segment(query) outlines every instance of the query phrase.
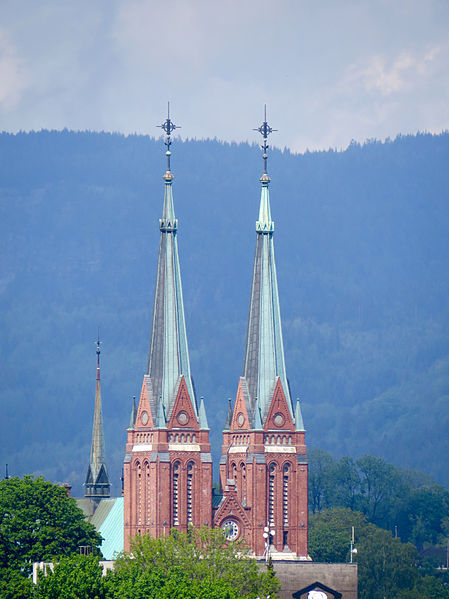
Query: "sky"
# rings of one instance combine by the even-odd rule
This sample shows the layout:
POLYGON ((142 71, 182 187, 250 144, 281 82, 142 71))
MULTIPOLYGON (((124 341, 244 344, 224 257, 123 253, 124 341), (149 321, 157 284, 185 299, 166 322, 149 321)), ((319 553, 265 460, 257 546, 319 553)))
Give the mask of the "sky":
POLYGON ((216 138, 227 141, 256 141, 258 136, 253 130, 263 121, 263 106, 267 103, 268 121, 278 132, 271 137, 272 144, 297 152, 331 148, 344 149, 352 140, 381 139, 419 131, 440 132, 449 128, 449 0, 163 0, 0 0, 0 130, 13 132, 46 129, 71 129, 160 135, 156 126, 164 121, 169 100, 173 121, 183 128, 178 131, 182 138, 216 138))

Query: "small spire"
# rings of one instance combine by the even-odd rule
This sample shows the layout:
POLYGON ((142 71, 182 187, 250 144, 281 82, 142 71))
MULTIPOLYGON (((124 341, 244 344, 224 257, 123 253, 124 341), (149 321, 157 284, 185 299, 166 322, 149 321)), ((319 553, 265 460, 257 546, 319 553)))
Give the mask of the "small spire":
POLYGON ((6 462, 5 467, 5 479, 8 480, 9 478, 8 464, 6 462))
POLYGON ((297 399, 295 413, 295 427, 297 431, 305 431, 303 421, 302 415, 300 407, 300 402, 298 397, 297 399))
POLYGON ((170 162, 171 154, 170 147, 172 142, 171 139, 171 134, 175 129, 180 127, 176 125, 171 121, 170 116, 170 102, 168 102, 167 118, 163 124, 158 126, 165 131, 166 135, 164 143, 167 149, 166 153, 167 161, 167 170, 163 178, 167 181, 170 180, 170 181, 174 178, 171 174, 171 167, 170 162))
POLYGON ((206 413, 204 402, 204 398, 202 397, 201 397, 199 413, 199 419, 200 429, 203 430, 209 430, 209 428, 206 413))
POLYGON ((129 429, 133 429, 135 423, 137 411, 136 404, 136 398, 137 397, 133 396, 133 401, 130 419, 129 425, 129 429))
POLYGON ((266 103, 264 106, 264 121, 261 126, 252 130, 260 132, 264 140, 261 146, 261 148, 263 151, 262 157, 264 162, 264 172, 260 181, 268 183, 270 179, 267 173, 267 162, 268 154, 267 156, 268 142, 268 137, 272 132, 277 130, 268 125, 266 113, 266 103))
POLYGON ((228 403, 227 413, 224 430, 229 430, 231 426, 233 412, 232 414, 232 401, 230 397, 228 400, 228 403))

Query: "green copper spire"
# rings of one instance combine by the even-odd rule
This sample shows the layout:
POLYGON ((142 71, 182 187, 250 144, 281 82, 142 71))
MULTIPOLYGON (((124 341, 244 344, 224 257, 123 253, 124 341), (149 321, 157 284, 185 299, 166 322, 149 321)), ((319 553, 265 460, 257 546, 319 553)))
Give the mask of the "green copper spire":
POLYGON ((268 125, 265 106, 264 121, 256 130, 262 134, 263 140, 261 147, 263 151, 264 171, 260 179, 261 185, 261 195, 259 209, 259 218, 256 223, 256 246, 250 304, 243 374, 247 384, 249 396, 249 410, 253 415, 253 425, 258 417, 258 405, 263 423, 270 407, 277 378, 279 376, 292 418, 294 415, 286 372, 275 259, 273 238, 274 226, 271 215, 269 192, 270 178, 267 171, 268 147, 268 136, 275 130, 268 125))
POLYGON ((91 450, 89 464, 85 482, 85 496, 98 500, 103 497, 110 497, 110 485, 107 472, 105 460, 105 453, 102 414, 100 379, 100 341, 99 336, 96 343, 97 365, 96 388, 91 450))
POLYGON ((185 319, 177 238, 178 221, 175 216, 172 188, 173 176, 171 169, 171 133, 178 127, 170 120, 169 106, 167 120, 160 126, 166 133, 165 141, 167 161, 167 169, 163 177, 165 184, 163 211, 160 221, 160 242, 150 344, 147 371, 152 383, 153 396, 150 400, 155 420, 160 421, 160 401, 163 405, 165 415, 169 420, 176 395, 176 391, 181 375, 184 375, 191 400, 197 416, 198 410, 191 376, 185 319))

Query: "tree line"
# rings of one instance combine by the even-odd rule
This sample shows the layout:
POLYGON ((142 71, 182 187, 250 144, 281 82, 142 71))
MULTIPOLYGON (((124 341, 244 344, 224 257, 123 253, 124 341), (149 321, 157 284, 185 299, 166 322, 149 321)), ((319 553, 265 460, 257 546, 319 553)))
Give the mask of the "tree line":
POLYGON ((447 569, 449 534, 449 492, 423 472, 403 469, 388 463, 381 458, 368 455, 355 459, 346 456, 336 459, 322 449, 311 449, 309 453, 309 506, 311 513, 309 535, 309 551, 313 560, 327 562, 343 562, 351 560, 350 543, 353 526, 355 531, 355 545, 357 552, 351 556, 358 564, 360 599, 382 599, 387 596, 402 599, 449 599, 449 577, 447 569))

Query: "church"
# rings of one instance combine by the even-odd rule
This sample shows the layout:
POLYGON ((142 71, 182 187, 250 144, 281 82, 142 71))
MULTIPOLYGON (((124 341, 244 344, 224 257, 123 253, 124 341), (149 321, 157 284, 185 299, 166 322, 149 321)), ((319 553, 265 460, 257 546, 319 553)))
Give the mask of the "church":
MULTIPOLYGON (((254 556, 262 558, 269 554, 273 560, 308 560, 307 539, 308 534, 307 463, 304 426, 299 401, 293 402, 286 372, 274 249, 274 223, 271 216, 267 165, 268 136, 274 130, 267 124, 266 113, 264 121, 257 131, 261 132, 264 170, 260 178, 261 190, 259 213, 256 223, 256 244, 250 298, 242 376, 236 374, 237 392, 233 408, 230 402, 224 427, 220 468, 220 494, 213 493, 213 468, 206 406, 203 399, 198 403, 191 373, 178 246, 178 223, 175 214, 171 165, 171 135, 176 127, 169 116, 161 126, 165 133, 167 167, 164 176, 164 194, 162 216, 159 221, 160 239, 148 359, 138 404, 134 406, 128 428, 123 473, 124 549, 129 550, 131 537, 148 533, 154 537, 165 535, 173 528, 184 531, 190 526, 221 527, 229 540, 244 539, 254 556)), ((85 484, 85 495, 94 507, 108 498, 110 487, 105 463, 100 388, 99 341, 97 347, 97 386, 91 457, 85 484)))
POLYGON ((131 539, 137 535, 166 536, 172 529, 187 531, 189 527, 221 527, 229 540, 243 539, 252 554, 262 565, 270 557, 282 586, 279 596, 284 599, 305 597, 309 592, 321 597, 357 599, 357 564, 322 564, 312 562, 308 554, 308 470, 304 427, 299 400, 293 403, 286 371, 273 239, 274 229, 269 199, 268 138, 273 129, 267 124, 266 111, 264 121, 257 131, 263 135, 262 152, 263 165, 253 270, 242 374, 236 377, 237 392, 233 407, 230 399, 222 432, 223 438, 219 468, 220 492, 213 490, 213 470, 206 402, 198 402, 191 372, 178 247, 178 222, 175 215, 171 163, 171 135, 176 128, 169 116, 161 126, 165 133, 166 159, 162 216, 159 222, 160 238, 147 368, 144 375, 138 404, 134 403, 127 431, 121 497, 111 498, 104 448, 100 380, 100 340, 97 341, 97 374, 91 454, 85 482, 85 497, 76 501, 104 538, 101 548, 105 560, 113 560, 120 551, 130 549, 131 539))

